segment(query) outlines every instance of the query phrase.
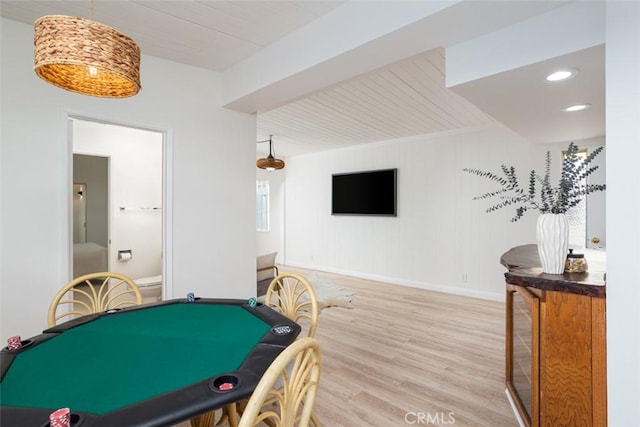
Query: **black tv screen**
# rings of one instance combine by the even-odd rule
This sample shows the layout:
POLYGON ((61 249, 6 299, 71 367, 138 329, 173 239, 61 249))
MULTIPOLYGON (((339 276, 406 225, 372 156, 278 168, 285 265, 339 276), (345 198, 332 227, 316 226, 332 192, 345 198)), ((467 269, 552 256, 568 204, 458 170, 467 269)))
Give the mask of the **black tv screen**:
POLYGON ((397 169, 387 169, 383 170, 365 171, 360 172, 337 174, 332 174, 332 215, 364 215, 397 216, 396 205, 397 175, 397 169))

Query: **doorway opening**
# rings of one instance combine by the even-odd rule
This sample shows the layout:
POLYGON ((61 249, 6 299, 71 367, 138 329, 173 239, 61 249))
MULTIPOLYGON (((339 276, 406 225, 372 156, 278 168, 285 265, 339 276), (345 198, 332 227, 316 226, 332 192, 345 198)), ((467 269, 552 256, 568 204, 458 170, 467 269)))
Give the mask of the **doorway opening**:
POLYGON ((92 272, 105 271, 120 273, 133 279, 141 289, 145 302, 152 302, 166 297, 164 281, 166 267, 164 258, 165 236, 164 200, 165 190, 164 132, 72 117, 69 119, 73 161, 73 255, 71 260, 74 277, 92 272))

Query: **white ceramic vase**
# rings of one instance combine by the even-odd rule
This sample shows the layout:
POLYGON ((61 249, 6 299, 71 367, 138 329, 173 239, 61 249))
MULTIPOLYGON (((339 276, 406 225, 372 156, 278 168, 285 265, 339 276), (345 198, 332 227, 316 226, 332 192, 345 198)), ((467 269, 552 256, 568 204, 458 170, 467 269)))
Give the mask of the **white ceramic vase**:
POLYGON ((544 273, 555 274, 563 274, 567 255, 569 238, 569 227, 567 218, 565 214, 541 214, 538 219, 536 233, 538 251, 541 264, 544 273))

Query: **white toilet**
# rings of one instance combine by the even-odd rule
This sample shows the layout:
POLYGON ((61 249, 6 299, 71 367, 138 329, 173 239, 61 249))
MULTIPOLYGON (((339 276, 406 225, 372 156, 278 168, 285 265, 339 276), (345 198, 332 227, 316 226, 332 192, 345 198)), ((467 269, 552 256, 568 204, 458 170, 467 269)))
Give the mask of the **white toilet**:
POLYGON ((156 276, 152 276, 135 279, 133 280, 139 288, 142 294, 143 299, 143 303, 148 303, 160 301, 162 298, 162 275, 158 275, 156 276))

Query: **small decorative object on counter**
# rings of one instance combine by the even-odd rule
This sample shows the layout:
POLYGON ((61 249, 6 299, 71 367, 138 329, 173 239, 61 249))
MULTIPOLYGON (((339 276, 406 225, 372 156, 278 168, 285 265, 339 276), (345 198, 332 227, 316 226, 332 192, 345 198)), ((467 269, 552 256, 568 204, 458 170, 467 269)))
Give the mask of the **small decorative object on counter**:
POLYGON ((569 253, 567 256, 565 267, 565 272, 574 273, 583 273, 587 271, 588 267, 586 259, 584 258, 584 254, 573 253, 573 249, 569 249, 569 253))

